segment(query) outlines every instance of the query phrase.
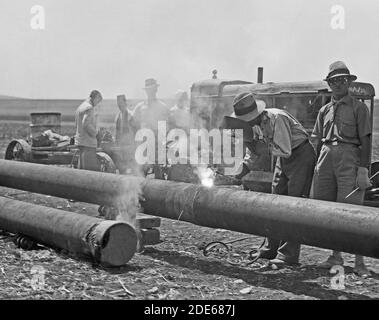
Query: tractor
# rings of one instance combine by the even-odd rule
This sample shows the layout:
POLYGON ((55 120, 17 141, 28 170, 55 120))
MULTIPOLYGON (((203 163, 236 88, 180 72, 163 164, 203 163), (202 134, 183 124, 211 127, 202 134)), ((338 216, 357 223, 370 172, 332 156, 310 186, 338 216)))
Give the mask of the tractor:
MULTIPOLYGON (((331 91, 326 82, 322 81, 280 82, 271 82, 263 83, 263 68, 258 68, 258 82, 254 83, 247 81, 218 79, 214 70, 213 78, 193 83, 191 89, 190 112, 201 120, 203 126, 209 130, 222 127, 224 117, 233 113, 232 101, 237 94, 248 91, 253 93, 257 99, 264 100, 268 108, 277 108, 286 110, 299 120, 308 132, 312 132, 319 110, 331 100, 331 91)), ((270 154, 267 146, 260 146, 254 145, 251 151, 256 154, 258 160, 255 167, 249 174, 242 178, 244 189, 263 192, 271 192, 271 183, 273 175, 275 160, 270 154)), ((372 128, 374 123, 374 106, 375 88, 369 83, 353 82, 349 90, 352 96, 365 103, 370 112, 372 128)), ((372 181, 374 186, 366 192, 365 205, 379 207, 379 174, 372 181)), ((371 162, 370 173, 372 175, 379 171, 379 161, 371 162)), ((182 181, 179 172, 175 176, 171 175, 171 180, 182 181)), ((371 134, 371 147, 373 143, 371 134)))

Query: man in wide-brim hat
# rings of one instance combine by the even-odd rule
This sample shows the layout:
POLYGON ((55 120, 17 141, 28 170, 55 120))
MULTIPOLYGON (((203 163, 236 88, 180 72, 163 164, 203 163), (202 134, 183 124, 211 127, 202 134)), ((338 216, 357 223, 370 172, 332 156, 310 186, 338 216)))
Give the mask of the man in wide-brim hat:
POLYGON ((148 99, 137 104, 134 110, 133 115, 134 120, 140 125, 140 128, 149 128, 156 132, 158 125, 158 121, 168 121, 168 114, 169 110, 165 103, 157 98, 157 93, 159 85, 156 79, 152 78, 145 79, 145 85, 144 89, 148 99))
POLYGON ((145 85, 144 89, 147 90, 145 89, 150 89, 155 88, 155 89, 159 87, 159 84, 158 84, 156 79, 152 78, 149 78, 145 80, 145 85))
MULTIPOLYGON (((350 96, 349 89, 351 82, 357 79, 356 75, 352 75, 344 62, 336 61, 330 65, 328 75, 323 81, 327 81, 332 93, 331 101, 320 109, 312 135, 315 144, 320 152, 314 175, 314 199, 349 203, 362 205, 366 188, 371 185, 368 175, 370 149, 371 122, 368 107, 363 103, 350 96), (358 186, 359 191, 347 197, 358 186)), ((334 251, 332 255, 320 266, 330 268, 336 265, 343 265, 342 253, 334 251)), ((370 275, 369 270, 365 267, 363 256, 356 256, 354 271, 359 275, 370 275)))
POLYGON ((167 122, 169 118, 169 110, 166 104, 157 98, 157 93, 159 85, 156 79, 152 78, 145 79, 145 85, 144 89, 148 99, 137 104, 132 114, 134 122, 139 127, 135 129, 149 129, 153 131, 155 135, 156 144, 155 149, 156 153, 155 158, 155 164, 149 164, 143 167, 144 173, 153 166, 156 178, 162 178, 162 173, 159 165, 158 164, 158 122, 163 121, 167 122))
POLYGON ((329 66, 329 71, 327 77, 322 80, 329 82, 329 80, 334 79, 332 78, 343 77, 348 78, 352 81, 356 81, 357 77, 358 76, 350 74, 350 72, 345 63, 341 61, 336 61, 329 66))
MULTIPOLYGON (((247 123, 252 127, 256 126, 260 129, 264 139, 270 148, 272 156, 278 157, 277 163, 274 174, 274 179, 272 183, 272 193, 298 197, 305 197, 309 196, 316 156, 313 148, 309 141, 308 134, 299 121, 286 111, 274 108, 267 108, 264 101, 256 100, 251 92, 238 93, 233 102, 234 112, 231 116, 247 123)), ((256 254, 254 258, 266 258, 276 265, 289 264, 297 264, 299 260, 300 248, 300 244, 270 237, 266 239, 265 244, 256 254)))

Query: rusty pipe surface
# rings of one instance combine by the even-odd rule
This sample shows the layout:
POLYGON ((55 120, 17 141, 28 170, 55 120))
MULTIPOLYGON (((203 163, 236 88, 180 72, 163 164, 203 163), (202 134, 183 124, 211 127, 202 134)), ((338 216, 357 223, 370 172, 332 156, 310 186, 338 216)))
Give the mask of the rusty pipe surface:
POLYGON ((8 187, 69 198, 92 203, 112 202, 112 196, 116 199, 135 184, 141 187, 145 201, 141 202, 145 213, 167 218, 186 221, 198 225, 215 228, 221 228, 239 232, 293 241, 313 246, 379 258, 379 209, 370 207, 284 196, 216 187, 208 188, 198 185, 169 181, 138 178, 80 170, 62 168, 4 160, 0 160, 0 185, 8 187))
POLYGON ((12 233, 19 233, 28 236, 37 242, 52 247, 65 249, 71 252, 93 257, 98 262, 106 266, 121 266, 126 264, 133 256, 136 250, 137 241, 137 237, 135 229, 127 223, 105 220, 75 213, 41 206, 11 199, 0 197, 0 229, 6 230, 12 233))

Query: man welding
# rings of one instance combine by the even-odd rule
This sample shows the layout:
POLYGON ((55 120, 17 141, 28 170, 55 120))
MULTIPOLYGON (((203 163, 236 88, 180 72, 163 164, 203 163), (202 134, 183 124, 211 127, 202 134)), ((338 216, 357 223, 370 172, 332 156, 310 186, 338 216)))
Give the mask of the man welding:
MULTIPOLYGON (((269 146, 272 156, 277 157, 277 162, 274 173, 274 178, 272 184, 272 193, 297 197, 308 197, 311 188, 313 172, 316 160, 316 154, 313 147, 310 143, 308 134, 298 120, 294 118, 291 114, 284 110, 273 108, 266 109, 266 105, 264 101, 256 100, 251 92, 244 92, 237 95, 234 99, 233 103, 234 113, 230 116, 246 122, 251 126, 261 131, 264 140, 269 146)), ((269 259, 271 263, 276 265, 297 264, 299 260, 300 250, 300 244, 288 241, 271 238, 267 238, 264 244, 252 258, 255 259, 262 258, 269 259)))

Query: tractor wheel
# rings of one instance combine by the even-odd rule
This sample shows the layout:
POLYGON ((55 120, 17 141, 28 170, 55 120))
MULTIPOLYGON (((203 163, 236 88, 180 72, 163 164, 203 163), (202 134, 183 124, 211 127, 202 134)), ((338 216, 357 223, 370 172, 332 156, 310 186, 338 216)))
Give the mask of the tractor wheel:
POLYGON ((109 155, 103 152, 97 152, 97 158, 100 165, 100 170, 101 172, 112 173, 116 173, 116 166, 113 161, 109 155))
POLYGON ((31 147, 25 140, 19 139, 11 141, 7 147, 5 155, 5 159, 7 160, 22 161, 27 162, 31 160, 32 155, 32 151, 31 147))

